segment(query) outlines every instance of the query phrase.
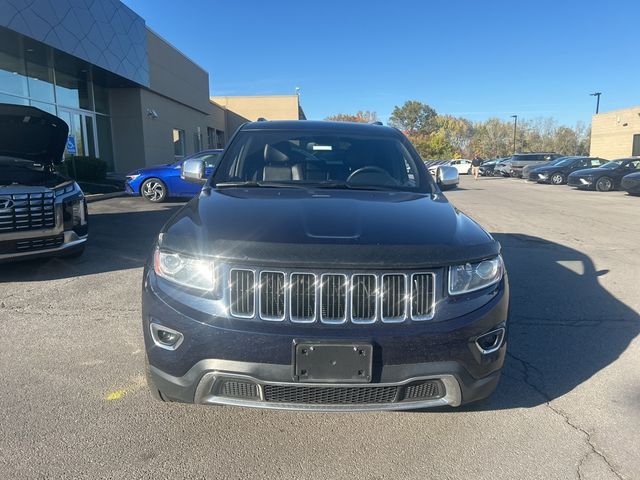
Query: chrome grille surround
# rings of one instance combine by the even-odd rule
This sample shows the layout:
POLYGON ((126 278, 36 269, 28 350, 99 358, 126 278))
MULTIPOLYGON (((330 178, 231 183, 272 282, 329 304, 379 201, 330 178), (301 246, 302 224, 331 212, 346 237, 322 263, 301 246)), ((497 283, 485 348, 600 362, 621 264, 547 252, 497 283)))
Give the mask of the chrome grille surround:
POLYGON ((367 271, 355 270, 351 273, 335 271, 320 272, 316 270, 304 271, 293 269, 288 271, 248 266, 235 265, 224 268, 224 274, 227 278, 224 300, 232 317, 236 318, 307 324, 319 323, 337 325, 348 323, 359 324, 394 323, 427 321, 434 318, 437 300, 441 294, 438 285, 444 281, 444 272, 441 268, 431 271, 399 272, 367 271), (239 292, 234 292, 233 272, 251 272, 255 283, 252 309, 240 310, 232 306, 239 292), (387 300, 393 301, 399 293, 404 296, 399 307, 390 316, 388 310, 384 316, 383 279, 394 277, 404 279, 391 296, 387 296, 387 300), (341 277, 337 286, 327 285, 325 281, 341 277), (370 294, 362 298, 365 291, 373 292, 374 299, 370 299, 370 294), (328 297, 336 303, 329 305, 323 305, 328 297), (313 292, 309 292, 307 284, 313 284, 313 292), (267 285, 264 280, 272 277, 271 283, 267 285), (372 305, 375 311, 372 318, 370 312, 372 305), (333 295, 327 291, 328 286, 334 291, 333 295), (421 298, 414 301, 414 296, 419 294, 421 298), (273 285, 276 275, 278 279, 277 285, 273 285), (270 285, 277 289, 267 291, 270 285), (336 297, 336 291, 343 293, 336 297), (280 303, 275 305, 268 301, 280 303), (373 282, 376 288, 370 287, 373 282), (363 310, 362 301, 366 304, 363 310), (305 295, 302 299, 297 295, 305 295), (413 285, 417 281, 421 283, 413 285))

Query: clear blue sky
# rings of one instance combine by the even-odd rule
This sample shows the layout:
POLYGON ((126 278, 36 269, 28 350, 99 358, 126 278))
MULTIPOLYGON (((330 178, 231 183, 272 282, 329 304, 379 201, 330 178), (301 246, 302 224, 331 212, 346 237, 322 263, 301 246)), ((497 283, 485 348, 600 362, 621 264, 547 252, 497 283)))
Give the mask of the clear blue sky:
POLYGON ((475 0, 453 1, 359 0, 227 0, 125 0, 126 4, 145 19, 145 23, 209 72, 212 94, 291 94, 298 85, 301 89, 301 103, 309 119, 320 119, 335 113, 354 113, 358 110, 374 110, 385 122, 394 107, 411 98, 431 104, 437 111, 479 120, 494 116, 506 118, 515 113, 524 118, 553 116, 561 123, 589 122, 596 102, 588 93, 602 91, 601 112, 640 104, 640 0, 505 1, 475 0))

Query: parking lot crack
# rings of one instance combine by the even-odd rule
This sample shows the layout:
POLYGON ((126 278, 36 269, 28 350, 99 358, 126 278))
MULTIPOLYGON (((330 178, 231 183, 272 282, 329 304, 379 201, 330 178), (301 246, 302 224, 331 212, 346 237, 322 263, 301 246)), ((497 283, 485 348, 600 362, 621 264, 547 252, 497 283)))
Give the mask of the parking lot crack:
MULTIPOLYGON (((546 391, 544 383, 544 376, 542 371, 527 361, 517 356, 510 352, 506 354, 521 365, 523 372, 523 376, 520 380, 545 399, 545 406, 555 414, 562 418, 565 423, 584 438, 589 449, 578 462, 577 469, 578 478, 583 479, 581 469, 588 456, 592 454, 596 455, 604 461, 610 471, 619 479, 624 480, 625 477, 619 473, 603 452, 595 445, 591 433, 572 421, 567 413, 552 404, 550 395, 546 391), (533 378, 534 374, 539 378, 536 382, 533 378)), ((511 378, 516 378, 508 375, 511 378)))

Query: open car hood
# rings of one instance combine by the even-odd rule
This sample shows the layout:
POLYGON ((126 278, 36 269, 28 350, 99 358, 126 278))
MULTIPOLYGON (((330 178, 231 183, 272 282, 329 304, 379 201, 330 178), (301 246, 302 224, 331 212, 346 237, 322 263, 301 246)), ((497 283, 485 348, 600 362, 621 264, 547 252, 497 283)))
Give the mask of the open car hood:
POLYGON ((4 156, 32 161, 41 164, 51 165, 61 163, 68 135, 69 127, 62 119, 34 107, 6 104, 0 104, 0 156, 4 156))

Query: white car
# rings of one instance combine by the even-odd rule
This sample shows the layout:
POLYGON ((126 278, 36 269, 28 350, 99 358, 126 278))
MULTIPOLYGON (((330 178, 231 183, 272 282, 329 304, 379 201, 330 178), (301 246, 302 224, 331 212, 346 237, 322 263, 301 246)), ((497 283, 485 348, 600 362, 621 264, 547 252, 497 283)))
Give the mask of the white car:
POLYGON ((447 162, 446 166, 451 166, 457 169, 458 173, 461 175, 466 174, 470 174, 471 172, 472 161, 467 159, 455 159, 447 162))

